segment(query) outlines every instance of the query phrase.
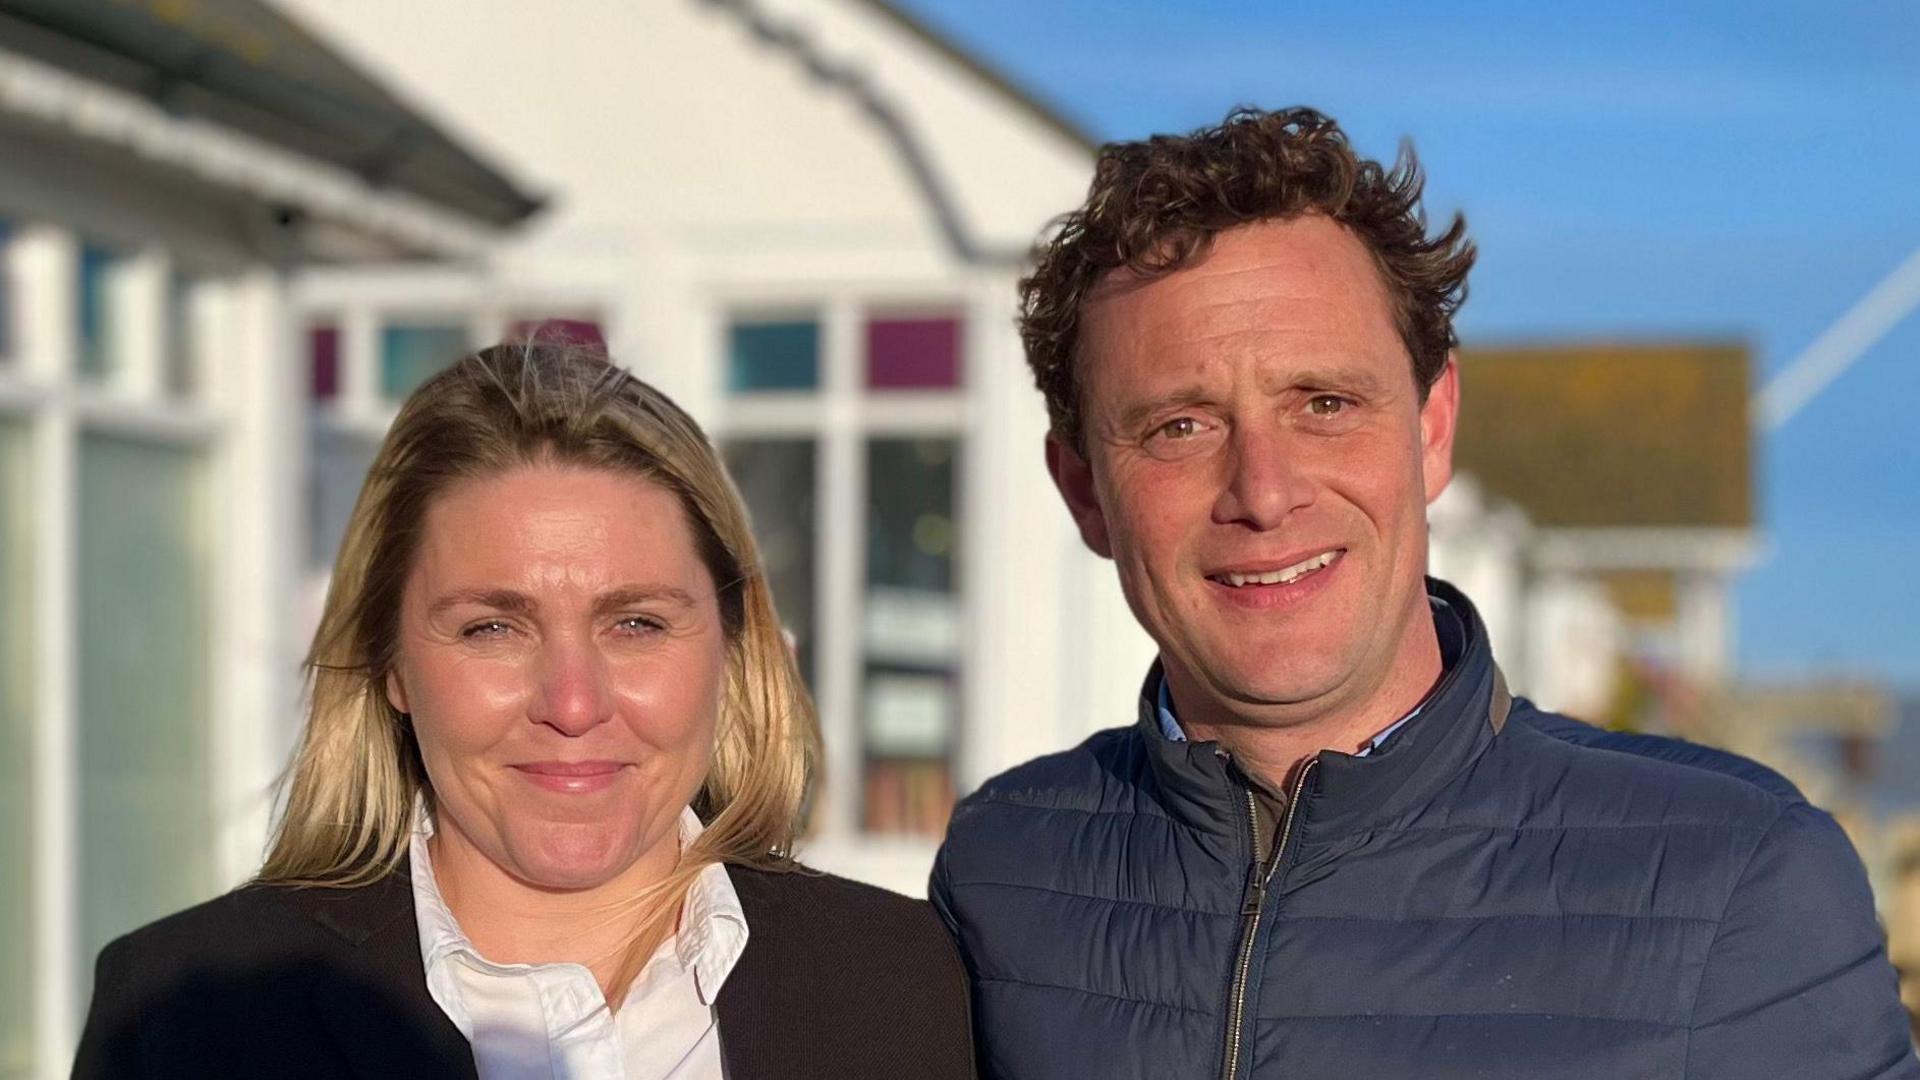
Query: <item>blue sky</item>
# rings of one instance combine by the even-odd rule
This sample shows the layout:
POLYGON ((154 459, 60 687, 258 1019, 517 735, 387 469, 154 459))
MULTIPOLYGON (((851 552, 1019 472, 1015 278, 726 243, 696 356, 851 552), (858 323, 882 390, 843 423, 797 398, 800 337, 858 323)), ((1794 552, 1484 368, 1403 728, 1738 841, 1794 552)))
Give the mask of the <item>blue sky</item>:
MULTIPOLYGON (((1104 140, 1188 129, 1216 121, 1232 103, 1315 105, 1338 118, 1367 153, 1389 157, 1402 135, 1412 137, 1429 172, 1429 212, 1464 211, 1482 252, 1460 328, 1467 342, 1574 337, 1737 337, 1752 346, 1759 379, 1780 368, 1920 244, 1920 5, 1910 0, 1565 4, 1518 3, 1174 3, 1134 0, 898 0, 1104 140)), ((1739 586, 1739 660, 1744 673, 1764 676, 1840 670, 1882 676, 1908 692, 1920 692, 1920 312, 1916 312, 1786 427, 1760 445, 1756 487, 1768 548, 1739 586)))

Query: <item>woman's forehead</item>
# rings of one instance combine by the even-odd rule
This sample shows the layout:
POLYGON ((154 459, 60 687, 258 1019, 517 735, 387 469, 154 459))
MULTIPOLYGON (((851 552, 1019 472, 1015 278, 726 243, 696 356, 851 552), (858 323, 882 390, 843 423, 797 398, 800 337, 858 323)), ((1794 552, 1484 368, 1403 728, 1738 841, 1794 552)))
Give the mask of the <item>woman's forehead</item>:
POLYGON ((676 493, 648 478, 610 470, 535 465, 463 482, 441 495, 428 509, 413 577, 444 588, 478 588, 493 585, 600 591, 647 583, 684 589, 702 583, 711 591, 682 501, 676 493))

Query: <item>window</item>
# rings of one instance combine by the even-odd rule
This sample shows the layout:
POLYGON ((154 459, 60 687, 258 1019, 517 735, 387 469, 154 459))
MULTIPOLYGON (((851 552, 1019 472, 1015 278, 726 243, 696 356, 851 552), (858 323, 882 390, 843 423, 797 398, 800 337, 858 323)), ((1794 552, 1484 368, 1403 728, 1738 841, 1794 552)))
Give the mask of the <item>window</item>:
POLYGON ((25 946, 34 939, 34 842, 33 769, 32 626, 28 530, 33 502, 29 489, 28 433, 26 424, 0 417, 0 599, 0 703, 0 941, 13 943, 0 951, 0 1000, 10 1004, 0 1011, 0 1077, 31 1075, 34 1010, 25 1006, 36 999, 32 949, 25 946))
MULTIPOLYGON (((5 220, 0 220, 0 365, 4 365, 12 359, 15 348, 15 302, 16 290, 12 262, 12 229, 5 220)), ((3 1059, 0 1059, 0 1068, 4 1068, 3 1059)))
POLYGON ((866 612, 863 639, 864 668, 861 742, 864 774, 862 825, 868 832, 943 833, 953 798, 952 760, 957 726, 960 625, 956 572, 955 498, 957 441, 950 438, 879 438, 867 442, 866 612))
POLYGON ((78 452, 78 710, 80 921, 82 956, 89 959, 114 936, 208 897, 214 886, 209 838, 213 833, 208 721, 212 710, 211 682, 209 521, 205 463, 199 450, 95 433, 83 434, 78 452))
POLYGON ((823 700, 823 727, 845 758, 845 768, 830 775, 831 828, 931 839, 943 832, 955 793, 964 699, 958 517, 963 323, 951 315, 840 310, 854 333, 828 336, 813 313, 737 319, 727 329, 727 383, 734 398, 726 461, 749 507, 781 616, 796 638, 803 671, 815 691, 844 700, 823 700), (864 563, 840 566, 830 545, 859 546, 864 563), (859 590, 857 599, 828 589, 859 590))
POLYGON ((90 381, 104 381, 119 368, 123 346, 124 292, 127 260, 121 254, 93 244, 83 244, 79 253, 77 291, 77 330, 79 374, 90 381))
POLYGON ((467 353, 470 348, 464 325, 422 322, 387 324, 382 330, 380 345, 381 394, 387 400, 394 403, 402 401, 429 378, 467 353))
POLYGON ((310 398, 317 403, 336 401, 339 394, 341 374, 340 345, 340 330, 332 324, 316 324, 308 327, 306 336, 309 376, 310 398))
POLYGON ((873 318, 866 324, 866 385, 874 390, 929 389, 951 389, 960 385, 960 323, 954 318, 873 318))
POLYGON ((730 389, 737 393, 769 391, 815 390, 820 384, 820 336, 818 323, 810 320, 767 322, 737 322, 730 327, 728 349, 728 379, 730 389))
POLYGON ((502 341, 574 346, 607 351, 607 344, 602 329, 597 319, 577 316, 523 316, 510 320, 502 341))
POLYGON ((202 282, 194 277, 175 273, 168 282, 167 301, 167 346, 164 361, 164 390, 170 397, 190 398, 198 389, 203 360, 200 355, 202 339, 199 301, 202 294, 202 282))
POLYGON ((809 438, 775 438, 732 442, 726 447, 725 460, 729 471, 751 511, 762 564, 772 587, 777 609, 787 632, 792 635, 800 671, 810 687, 815 684, 815 599, 814 592, 817 443, 809 438))

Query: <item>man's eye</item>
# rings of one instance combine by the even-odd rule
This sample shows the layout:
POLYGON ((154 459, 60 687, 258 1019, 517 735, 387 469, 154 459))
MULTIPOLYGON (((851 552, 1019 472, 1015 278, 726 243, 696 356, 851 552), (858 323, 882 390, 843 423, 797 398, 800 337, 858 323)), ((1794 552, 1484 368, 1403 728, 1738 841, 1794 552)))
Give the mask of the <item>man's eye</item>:
POLYGON ((1329 416, 1336 415, 1345 409, 1349 403, 1346 399, 1333 394, 1320 394, 1311 398, 1308 403, 1309 411, 1318 416, 1329 416))
POLYGON ((1182 416, 1171 420, 1164 424, 1156 431, 1156 435, 1172 440, 1179 440, 1189 438, 1200 433, 1201 427, 1199 421, 1191 417, 1182 416))
POLYGON ((462 638, 483 638, 503 636, 510 628, 503 620, 484 620, 464 628, 461 632, 462 638))

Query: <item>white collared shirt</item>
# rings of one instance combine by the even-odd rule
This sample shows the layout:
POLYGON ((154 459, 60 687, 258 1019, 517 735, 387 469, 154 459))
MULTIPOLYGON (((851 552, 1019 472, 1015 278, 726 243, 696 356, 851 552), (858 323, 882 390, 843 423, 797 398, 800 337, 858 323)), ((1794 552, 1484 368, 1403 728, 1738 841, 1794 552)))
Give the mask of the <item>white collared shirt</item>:
MULTIPOLYGON (((427 844, 433 830, 427 814, 419 813, 410 851, 417 926, 430 995, 471 1044, 480 1080, 568 1080, 589 1077, 616 1080, 724 1080, 714 1000, 747 943, 748 928, 737 894, 723 866, 706 866, 688 891, 677 932, 660 946, 631 985, 618 1012, 610 1012, 593 973, 577 963, 499 964, 480 956, 446 905, 437 884, 427 844)), ((682 811, 679 827, 682 849, 703 831, 691 808, 682 811)))

